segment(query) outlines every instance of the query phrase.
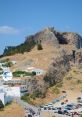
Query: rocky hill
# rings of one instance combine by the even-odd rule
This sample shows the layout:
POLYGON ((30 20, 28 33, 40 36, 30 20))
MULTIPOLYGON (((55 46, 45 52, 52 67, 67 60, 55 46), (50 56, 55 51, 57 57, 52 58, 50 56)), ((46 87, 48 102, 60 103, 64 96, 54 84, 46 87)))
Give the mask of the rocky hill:
POLYGON ((55 34, 53 33, 52 28, 47 28, 43 30, 44 31, 39 32, 34 35, 34 39, 36 43, 40 41, 41 41, 42 44, 51 45, 58 48, 59 47, 59 43, 57 38, 55 34))
POLYGON ((55 59, 53 59, 52 63, 50 65, 47 73, 44 78, 45 82, 49 85, 47 86, 53 86, 57 84, 57 83, 62 81, 64 76, 65 76, 65 75, 70 69, 70 67, 69 56, 65 54, 62 52, 62 56, 58 57, 55 59))
POLYGON ((61 33, 59 32, 55 32, 55 34, 60 44, 68 44, 73 45, 77 48, 79 49, 81 45, 82 48, 82 38, 79 34, 70 32, 65 32, 61 33))
MULTIPOLYGON (((46 97, 46 99, 50 98, 47 96, 48 93, 52 95, 53 94, 49 92, 48 89, 55 86, 59 83, 63 82, 64 76, 69 72, 71 67, 70 63, 74 64, 74 61, 72 61, 72 57, 73 51, 71 50, 75 49, 76 54, 80 57, 78 54, 79 53, 79 49, 82 45, 82 37, 78 34, 70 32, 59 32, 55 30, 53 29, 55 28, 47 28, 39 32, 34 35, 28 36, 25 41, 25 42, 15 47, 9 47, 5 48, 5 50, 3 54, 5 56, 1 59, 7 59, 7 58, 11 60, 12 61, 16 61, 16 64, 14 65, 10 68, 12 71, 21 70, 25 71, 29 67, 33 67, 45 70, 46 72, 45 76, 42 76, 38 78, 36 77, 30 79, 30 84, 28 88, 29 90, 34 91, 29 93, 32 93, 32 97, 33 96, 38 93, 38 94, 42 94, 42 97, 44 97, 44 93, 46 97), (42 49, 40 50, 37 49, 38 44, 40 44, 42 45, 42 49), (46 95, 45 93, 46 91, 47 93, 46 95), (7 55, 9 56, 6 56, 7 55)), ((39 99, 41 96, 41 95, 38 95, 39 99)), ((56 91, 58 90, 56 86, 56 91)), ((37 100, 33 100, 33 102, 35 101, 37 100)), ((64 82, 63 86, 65 84, 64 82)), ((40 103, 40 102, 41 101, 37 102, 40 103)), ((66 80, 65 82, 67 83, 66 80)), ((54 97, 53 95, 52 98, 54 97)), ((43 98, 42 100, 43 103, 43 98)), ((61 85, 60 86, 61 88, 61 85)))
POLYGON ((53 26, 52 28, 47 28, 33 35, 29 36, 26 38, 25 42, 17 46, 13 47, 12 46, 10 47, 6 47, 4 51, 3 56, 8 55, 12 55, 18 53, 22 53, 31 51, 31 49, 35 47, 38 43, 41 43, 42 45, 44 44, 48 46, 49 45, 53 46, 57 48, 58 48, 62 45, 64 44, 65 45, 70 45, 75 47, 73 48, 78 48, 78 50, 81 46, 82 48, 82 38, 79 34, 70 32, 59 32, 55 30, 54 30, 53 26))

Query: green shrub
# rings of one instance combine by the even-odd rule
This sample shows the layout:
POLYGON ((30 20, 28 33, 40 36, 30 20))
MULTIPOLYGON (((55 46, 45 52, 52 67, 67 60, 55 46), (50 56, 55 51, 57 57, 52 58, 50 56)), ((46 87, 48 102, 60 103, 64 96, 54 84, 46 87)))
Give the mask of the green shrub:
POLYGON ((22 95, 21 99, 30 104, 32 103, 30 97, 30 96, 31 95, 27 94, 23 96, 22 95))
POLYGON ((53 93, 58 94, 60 93, 59 89, 56 87, 52 89, 53 93))
POLYGON ((29 72, 23 71, 17 71, 13 72, 13 74, 14 77, 19 77, 24 76, 22 77, 27 76, 32 76, 33 74, 29 72))
POLYGON ((63 82, 59 82, 61 83, 57 83, 56 86, 57 87, 61 88, 63 84, 63 82))
POLYGON ((71 80, 72 78, 72 76, 68 76, 67 75, 66 80, 71 80))
POLYGON ((35 99, 36 99, 36 97, 34 93, 30 95, 30 98, 35 99))
POLYGON ((33 76, 37 74, 36 73, 34 70, 32 73, 33 76))
POLYGON ((1 66, 9 67, 12 67, 13 63, 12 65, 12 62, 8 61, 9 62, 3 63, 5 64, 1 66))
POLYGON ((36 90, 34 95, 36 96, 34 97, 40 98, 42 96, 42 92, 38 90, 36 90))
POLYGON ((8 57, 7 59, 0 60, 1 63, 9 62, 10 61, 8 57))
POLYGON ((32 94, 29 96, 33 99, 40 98, 44 98, 45 97, 45 93, 41 93, 43 92, 39 90, 37 90, 32 94))
POLYGON ((41 44, 40 42, 37 46, 37 50, 42 50, 43 49, 41 44))
POLYGON ((79 116, 82 117, 82 114, 79 116))
POLYGON ((78 84, 82 83, 82 80, 78 80, 76 81, 77 83, 78 84))
POLYGON ((25 52, 29 52, 34 46, 35 48, 36 42, 35 44, 34 37, 32 36, 28 36, 30 37, 26 37, 26 41, 23 43, 17 46, 11 46, 5 47, 3 54, 3 56, 8 56, 13 55, 17 53, 22 53, 23 54, 25 52))
POLYGON ((37 43, 37 50, 42 50, 43 48, 42 47, 41 40, 38 40, 37 43))

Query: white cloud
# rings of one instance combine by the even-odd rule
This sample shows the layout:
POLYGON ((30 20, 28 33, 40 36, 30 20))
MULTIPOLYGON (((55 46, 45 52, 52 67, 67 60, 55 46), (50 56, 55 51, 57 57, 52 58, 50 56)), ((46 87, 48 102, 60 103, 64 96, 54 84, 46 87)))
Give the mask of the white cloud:
POLYGON ((19 30, 9 26, 0 26, 0 33, 3 34, 17 34, 21 31, 19 30))
POLYGON ((68 25, 64 28, 69 29, 72 27, 68 25))
POLYGON ((71 31, 73 26, 72 25, 71 23, 70 25, 66 25, 65 28, 67 31, 71 31))

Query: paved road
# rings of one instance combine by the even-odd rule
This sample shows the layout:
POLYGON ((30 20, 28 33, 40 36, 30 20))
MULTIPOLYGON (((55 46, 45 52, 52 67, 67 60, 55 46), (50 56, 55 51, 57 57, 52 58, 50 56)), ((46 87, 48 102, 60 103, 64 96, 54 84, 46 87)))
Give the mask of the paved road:
POLYGON ((52 117, 52 115, 56 115, 56 117, 67 117, 69 116, 56 114, 52 112, 47 111, 49 112, 45 111, 41 111, 40 114, 41 115, 36 115, 38 112, 39 114, 38 108, 35 106, 29 104, 25 102, 19 98, 17 98, 15 99, 17 103, 23 107, 25 111, 25 117, 28 117, 28 110, 31 115, 32 113, 32 117, 52 117), (34 111, 36 114, 34 115, 33 116, 34 111))
MULTIPOLYGON (((32 113, 32 117, 52 117, 53 113, 52 113, 48 111, 49 112, 45 111, 44 112, 42 111, 41 110, 40 115, 33 115, 34 111, 36 114, 39 112, 37 107, 36 107, 25 102, 19 98, 16 98, 16 102, 24 108, 25 112, 25 117, 28 117, 28 110, 31 115, 32 113)), ((69 117, 64 115, 63 116, 59 115, 60 116, 56 115, 58 117, 69 117)))

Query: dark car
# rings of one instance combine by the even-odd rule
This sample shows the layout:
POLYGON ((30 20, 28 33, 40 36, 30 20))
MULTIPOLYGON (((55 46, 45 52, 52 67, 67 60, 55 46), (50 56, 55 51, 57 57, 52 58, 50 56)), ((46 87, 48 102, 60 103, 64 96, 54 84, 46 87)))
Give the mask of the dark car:
POLYGON ((34 116, 35 112, 31 109, 29 109, 30 113, 32 113, 34 116))
POLYGON ((72 109, 71 107, 65 107, 65 109, 69 110, 73 110, 72 109))
POLYGON ((58 114, 62 114, 64 113, 60 110, 58 110, 58 114))
POLYGON ((30 115, 29 113, 28 117, 32 117, 31 113, 30 115))
POLYGON ((63 113, 66 114, 69 112, 66 110, 64 110, 63 113))

